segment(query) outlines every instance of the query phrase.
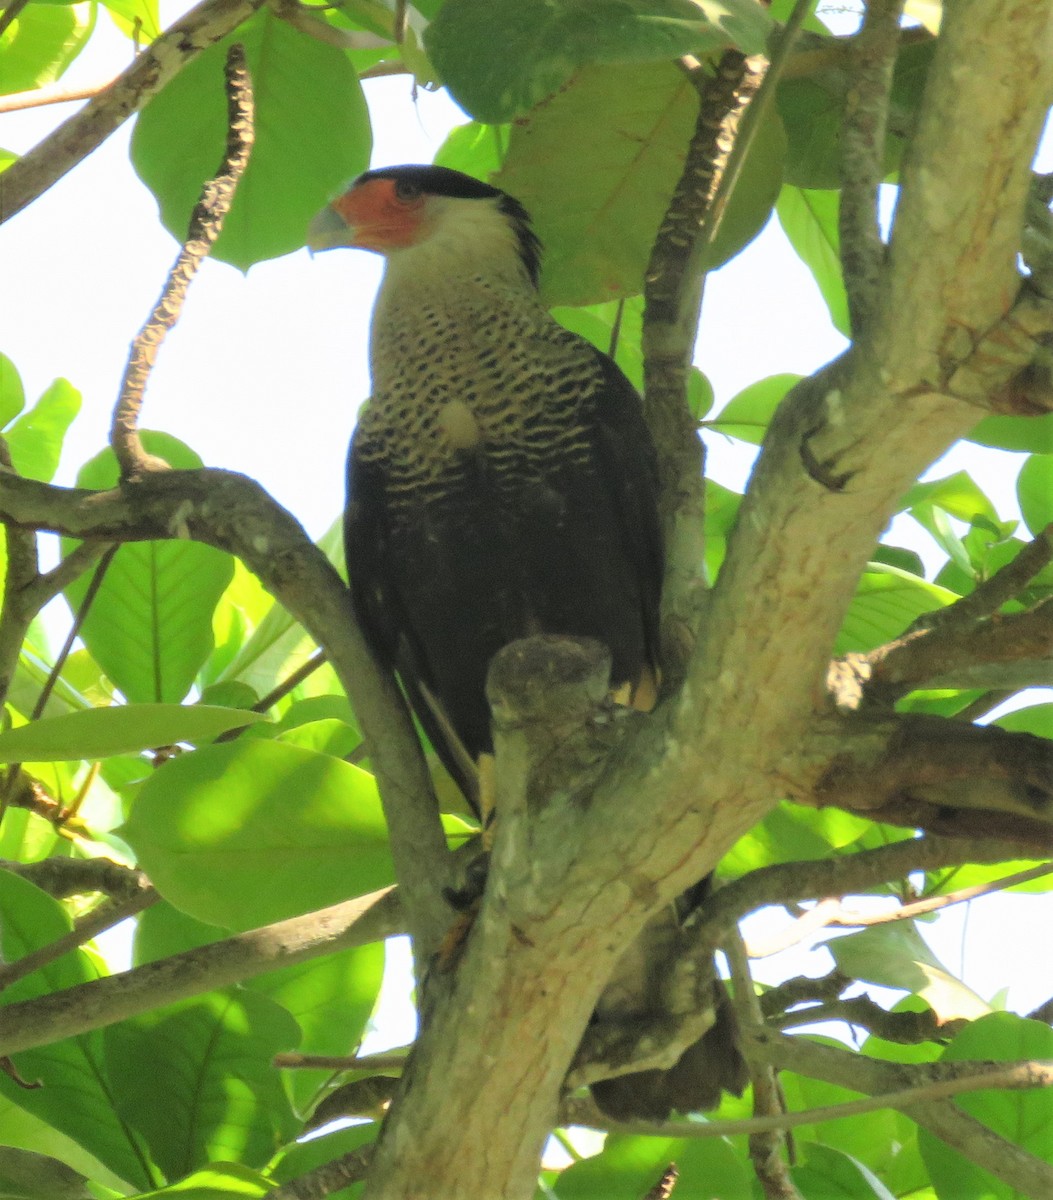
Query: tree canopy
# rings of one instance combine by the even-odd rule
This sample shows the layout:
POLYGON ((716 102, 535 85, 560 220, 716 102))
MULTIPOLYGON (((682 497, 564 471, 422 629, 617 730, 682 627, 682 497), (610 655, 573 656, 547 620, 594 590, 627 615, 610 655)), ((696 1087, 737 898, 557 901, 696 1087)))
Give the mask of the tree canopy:
POLYGON ((0 151, 0 221, 32 204, 133 114, 132 163, 182 250, 133 347, 106 449, 82 464, 73 488, 52 483, 80 393, 61 378, 30 404, 15 362, 0 354, 0 502, 5 588, 0 623, 0 1195, 19 1200, 96 1197, 636 1198, 1002 1200, 1053 1195, 1053 1009, 1021 1014, 973 991, 935 956, 920 930, 941 908, 1005 889, 1048 893, 1053 812, 1053 704, 1010 701, 1053 680, 1053 178, 1032 168, 1052 95, 1053 9, 1041 0, 868 0, 855 33, 832 32, 807 0, 349 0, 327 9, 287 0, 206 0, 163 29, 153 0, 13 0, 0 14, 0 111, 59 98, 63 73, 111 18, 139 49, 130 66, 23 157, 0 151), (466 114, 435 159, 506 189, 529 209, 545 248, 542 293, 561 321, 612 354, 641 391, 660 461, 668 561, 663 600, 663 699, 653 714, 612 717, 576 644, 514 644, 493 670, 498 818, 486 890, 470 922, 452 904, 480 841, 388 677, 375 666, 352 616, 335 529, 316 544, 264 489, 138 421, 154 360, 205 254, 240 269, 302 248, 308 221, 371 157, 369 79, 389 75, 448 90, 466 114), (762 377, 720 408, 694 351, 705 278, 752 242, 773 217, 810 271, 849 349, 814 374, 762 377), (595 1107, 586 1084, 675 1060, 700 1032, 682 980, 722 950, 752 1078, 745 1097, 663 1123, 613 1121, 595 1107), (652 915, 712 870, 721 884, 690 918, 662 1017, 623 1028, 590 1019, 618 957, 652 915), (385 971, 385 940, 411 935, 422 1031, 402 1052, 360 1053, 385 971), (764 906, 782 907, 780 945, 824 938, 834 969, 755 984, 751 964, 771 949, 743 939, 738 923, 764 906), (1020 522, 1000 512, 980 472, 925 475, 961 439, 1017 455, 1020 522), (744 495, 709 479, 698 430, 761 448, 744 495), (132 968, 114 972, 92 944, 100 931, 133 919, 132 968), (885 531, 903 513, 932 539, 935 570, 885 531), (58 597, 68 606, 68 642, 54 646, 41 612, 58 597), (61 556, 49 566, 42 534, 61 535, 61 556), (538 672, 563 685, 538 698, 538 672))

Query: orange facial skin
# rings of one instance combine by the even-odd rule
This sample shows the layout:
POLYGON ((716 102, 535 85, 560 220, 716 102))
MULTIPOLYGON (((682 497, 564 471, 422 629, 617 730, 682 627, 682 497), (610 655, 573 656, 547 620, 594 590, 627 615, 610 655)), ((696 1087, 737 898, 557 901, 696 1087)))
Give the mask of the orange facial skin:
POLYGON ((418 194, 403 198, 398 194, 396 180, 381 178, 367 181, 351 189, 332 203, 331 207, 346 223, 353 232, 352 245, 382 253, 412 245, 419 238, 426 199, 418 194))

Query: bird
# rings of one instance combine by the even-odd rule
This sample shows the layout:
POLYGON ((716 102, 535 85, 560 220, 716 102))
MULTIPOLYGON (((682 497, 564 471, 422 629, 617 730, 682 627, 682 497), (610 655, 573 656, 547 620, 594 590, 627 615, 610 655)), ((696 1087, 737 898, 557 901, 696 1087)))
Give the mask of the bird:
MULTIPOLYGON (((311 251, 350 247, 374 251, 386 259, 370 330, 371 397, 360 412, 349 454, 344 530, 350 589, 355 615, 377 661, 398 677, 418 721, 447 770, 474 808, 487 807, 480 770, 494 750, 485 681, 491 660, 506 644, 538 633, 597 639, 611 652, 611 695, 616 702, 649 712, 660 690, 659 621, 664 558, 657 458, 638 391, 610 357, 551 317, 540 296, 541 245, 524 205, 505 191, 448 167, 408 165, 366 171, 312 221, 307 238, 311 251)), ((664 1095, 659 1073, 640 1073, 608 1081, 593 1093, 611 1115, 663 1116, 693 1102, 687 1088, 679 1098, 664 1095), (653 1076, 643 1113, 634 1100, 642 1074, 653 1076)), ((744 1086, 742 1061, 735 1050, 701 1089, 706 1102, 744 1086)), ((714 1003, 716 1022, 708 1037, 737 1046, 727 1003, 714 1003)), ((613 984, 608 1011, 623 1016, 633 990, 613 984)))

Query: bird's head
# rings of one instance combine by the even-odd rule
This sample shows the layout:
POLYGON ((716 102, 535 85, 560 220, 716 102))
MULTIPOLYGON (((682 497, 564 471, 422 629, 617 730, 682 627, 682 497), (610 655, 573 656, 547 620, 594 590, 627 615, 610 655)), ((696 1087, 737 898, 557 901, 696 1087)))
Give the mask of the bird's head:
POLYGON ((329 204, 309 225, 307 243, 312 252, 339 247, 364 248, 392 257, 417 248, 446 244, 472 258, 487 242, 505 243, 515 252, 531 282, 537 284, 541 248, 524 207, 510 195, 462 173, 438 166, 400 166, 373 170, 358 177, 349 189, 329 204))

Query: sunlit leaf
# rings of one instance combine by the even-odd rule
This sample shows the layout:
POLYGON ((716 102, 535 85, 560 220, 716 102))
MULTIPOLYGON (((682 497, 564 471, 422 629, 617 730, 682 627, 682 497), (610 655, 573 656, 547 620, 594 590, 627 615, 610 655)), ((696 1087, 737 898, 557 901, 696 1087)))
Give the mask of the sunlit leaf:
POLYGON ((300 1030, 291 1016, 275 1002, 248 989, 230 989, 146 1012, 104 1030, 107 1068, 121 1116, 146 1142, 153 1158, 170 1180, 211 1162, 239 1161, 250 1167, 264 1165, 283 1143, 295 1135, 298 1125, 283 1091, 279 1073, 271 1061, 275 1053, 297 1047, 300 1030))
POLYGON ((0 428, 4 428, 23 410, 25 403, 25 394, 20 375, 13 361, 0 352, 0 428))
POLYGON ((1053 520, 1053 454, 1033 454, 1026 461, 1019 474, 1017 484, 1017 493, 1022 515, 1031 533, 1036 536, 1053 520))
POLYGON ((17 419, 5 434, 15 468, 22 476, 49 483, 57 470, 65 434, 80 410, 82 394, 65 379, 56 379, 45 391, 34 406, 17 419))
POLYGON ((727 1200, 752 1200, 753 1195, 744 1165, 728 1143, 717 1139, 692 1140, 612 1134, 608 1137, 603 1155, 576 1163, 561 1175, 556 1189, 559 1200, 609 1200, 613 1197, 641 1197, 656 1185, 670 1163, 675 1163, 679 1173, 677 1188, 686 1196, 712 1196, 727 1200))
POLYGON ((807 1147, 804 1164, 791 1168, 791 1176, 802 1196, 825 1200, 895 1200, 892 1193, 867 1167, 844 1152, 825 1145, 812 1143, 807 1147))
POLYGON ((372 776, 338 759, 274 741, 246 740, 207 748, 172 760, 150 777, 138 796, 122 835, 135 849, 152 882, 171 903, 203 921, 239 929, 250 928, 328 905, 391 883, 392 870, 385 826, 372 776))
MULTIPOLYGON (((176 703, 184 698, 213 647, 212 616, 216 603, 231 579, 233 558, 211 547, 182 538, 163 542, 129 543, 118 548, 79 633, 90 652, 128 701, 176 703)), ((200 459, 174 437, 144 430, 143 445, 176 468, 200 467, 200 459)), ((116 485, 119 467, 109 448, 88 462, 77 475, 79 486, 102 489, 116 485)), ((65 590, 74 610, 82 604, 92 576, 84 575, 65 590)), ((64 539, 65 552, 74 544, 64 539)))
POLYGON ((1053 454, 1053 412, 1040 416, 992 416, 984 419, 967 435, 968 439, 979 444, 1000 449, 1038 453, 1053 454))
POLYGON ((269 1178, 236 1163, 213 1163, 166 1187, 136 1195, 135 1200, 195 1200, 258 1200, 274 1190, 269 1178))
POLYGON ((835 646, 838 654, 872 649, 899 636, 919 617, 928 612, 954 602, 957 594, 893 566, 875 562, 862 576, 846 615, 835 646))
MULTIPOLYGON (((14 1057, 14 1066, 26 1080, 42 1082, 42 1087, 28 1090, 19 1087, 5 1072, 0 1072, 0 1094, 70 1136, 115 1173, 141 1189, 156 1182, 143 1145, 114 1111, 105 1069, 101 1033, 97 1031, 21 1052, 14 1057)), ((61 905, 28 882, 11 873, 0 870, 0 950, 3 962, 12 962, 68 934, 73 925, 61 905)), ((2 1004, 11 1004, 88 982, 97 976, 88 954, 76 949, 4 989, 2 1004)))
POLYGON ((371 141, 368 115, 355 71, 344 51, 300 32, 265 8, 229 36, 195 57, 140 113, 131 143, 134 168, 158 198, 164 224, 180 242, 185 238, 189 216, 204 182, 216 172, 222 158, 226 134, 226 101, 223 85, 223 62, 232 40, 243 44, 253 80, 256 106, 256 139, 248 167, 211 256, 246 269, 255 262, 290 252, 304 245, 308 222, 346 181, 367 167, 371 141))
POLYGON ((434 164, 461 171, 485 182, 500 168, 509 134, 508 127, 504 125, 489 125, 472 122, 453 129, 435 155, 434 164))
POLYGON ((141 44, 150 42, 157 38, 161 32, 158 11, 158 0, 101 0, 118 28, 127 36, 136 40, 141 44))
POLYGON ((267 719, 261 714, 212 706, 186 706, 167 704, 134 704, 92 709, 39 720, 19 728, 0 732, 0 762, 14 762, 94 759, 182 742, 209 741, 228 730, 267 719))
POLYGON ((84 46, 94 25, 94 10, 92 5, 85 3, 55 5, 32 3, 21 9, 15 19, 0 37, 0 94, 28 91, 57 80, 84 46))
POLYGON ((989 1006, 971 989, 950 974, 931 951, 912 923, 904 921, 891 924, 873 926, 845 936, 831 938, 826 944, 840 969, 853 978, 907 991, 924 999, 942 1022, 960 1018, 971 1020, 989 1013, 989 1006))
POLYGON ((839 191, 807 189, 786 185, 781 189, 776 205, 776 211, 781 225, 796 253, 810 270, 830 313, 830 319, 835 328, 846 336, 850 336, 851 328, 840 257, 840 240, 838 228, 839 191))
MULTIPOLYGON (((1053 1164, 1053 1090, 1046 1087, 1024 1090, 992 1090, 964 1093, 954 1098, 955 1104, 1010 1142, 1044 1162, 1053 1164)), ((967 1026, 953 1040, 942 1056, 943 1061, 979 1060, 1004 1061, 1053 1059, 1053 1032, 1047 1024, 1006 1013, 993 1013, 967 1026)), ((939 1196, 953 1196, 955 1200, 1033 1200, 976 1165, 942 1141, 922 1129, 919 1135, 919 1146, 939 1196)))
POLYGON ((788 373, 771 376, 750 385, 731 399, 715 418, 705 422, 705 429, 759 445, 778 406, 792 388, 803 377, 788 373))

